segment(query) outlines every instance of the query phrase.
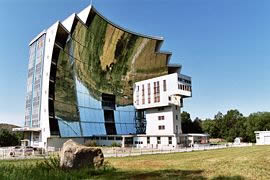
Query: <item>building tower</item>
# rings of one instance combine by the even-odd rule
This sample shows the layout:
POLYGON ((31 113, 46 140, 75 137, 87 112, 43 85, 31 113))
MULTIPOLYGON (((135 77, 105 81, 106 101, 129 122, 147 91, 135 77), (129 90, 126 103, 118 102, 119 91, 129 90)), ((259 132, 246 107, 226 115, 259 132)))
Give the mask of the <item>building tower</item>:
MULTIPOLYGON (((170 73, 170 74, 137 82, 135 84, 133 96, 134 101, 134 105, 137 110, 145 114, 146 126, 146 136, 148 140, 146 144, 154 147, 159 146, 169 145, 174 146, 181 144, 181 137, 182 133, 181 124, 181 109, 183 106, 183 99, 192 96, 191 77, 181 74, 180 75, 181 66, 174 65, 175 71, 170 73)), ((142 143, 138 143, 145 147, 145 145, 142 140, 142 143)))

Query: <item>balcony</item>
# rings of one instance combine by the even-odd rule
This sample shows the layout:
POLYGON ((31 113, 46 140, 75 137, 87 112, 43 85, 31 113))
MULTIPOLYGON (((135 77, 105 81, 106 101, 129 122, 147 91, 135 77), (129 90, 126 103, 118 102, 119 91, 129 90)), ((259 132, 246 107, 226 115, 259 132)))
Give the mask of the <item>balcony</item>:
POLYGON ((188 75, 179 74, 178 77, 178 82, 181 83, 187 84, 191 85, 191 77, 187 76, 188 75))
POLYGON ((191 77, 181 74, 179 74, 178 77, 178 89, 179 95, 183 97, 183 98, 187 97, 191 97, 192 95, 192 84, 191 77))

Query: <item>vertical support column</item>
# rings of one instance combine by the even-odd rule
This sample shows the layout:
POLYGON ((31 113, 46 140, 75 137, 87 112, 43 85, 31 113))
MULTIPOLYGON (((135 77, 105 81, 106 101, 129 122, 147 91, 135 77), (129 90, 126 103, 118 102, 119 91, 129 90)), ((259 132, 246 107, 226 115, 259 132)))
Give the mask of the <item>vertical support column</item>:
POLYGON ((122 148, 125 148, 125 137, 123 137, 122 140, 122 148))

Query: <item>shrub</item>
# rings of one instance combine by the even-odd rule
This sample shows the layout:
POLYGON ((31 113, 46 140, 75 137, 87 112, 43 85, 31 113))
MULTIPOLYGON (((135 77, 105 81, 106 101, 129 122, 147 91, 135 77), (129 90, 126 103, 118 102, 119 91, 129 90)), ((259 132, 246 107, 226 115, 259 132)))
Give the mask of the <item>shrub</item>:
POLYGON ((96 141, 91 140, 87 140, 84 145, 90 147, 96 147, 97 145, 96 141))
POLYGON ((48 158, 44 158, 44 161, 39 161, 36 163, 36 167, 42 169, 46 170, 55 169, 59 169, 60 165, 60 158, 58 153, 57 155, 48 156, 50 157, 48 158))
POLYGON ((121 147, 121 143, 113 142, 112 141, 111 147, 121 147))

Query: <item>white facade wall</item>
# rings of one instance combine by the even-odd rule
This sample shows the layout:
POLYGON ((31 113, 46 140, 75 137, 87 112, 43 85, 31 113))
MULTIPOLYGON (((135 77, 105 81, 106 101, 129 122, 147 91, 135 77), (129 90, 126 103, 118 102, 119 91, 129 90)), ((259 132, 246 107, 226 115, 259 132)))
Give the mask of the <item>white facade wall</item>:
POLYGON ((168 148, 172 148, 176 147, 177 143, 177 138, 174 136, 150 136, 146 135, 148 136, 140 136, 134 137, 133 146, 137 148, 156 148, 160 149, 170 147, 168 148), (147 138, 151 139, 149 143, 147 143, 147 138), (171 144, 169 144, 169 138, 171 138, 171 144), (160 140, 157 139, 160 138, 160 140), (158 142, 159 140, 159 144, 158 142))
POLYGON ((174 130, 174 134, 182 134, 181 119, 181 110, 180 106, 176 106, 174 105, 172 106, 173 114, 173 120, 174 118, 173 124, 174 130))
POLYGON ((175 88, 175 87, 172 86, 177 86, 177 73, 173 73, 175 74, 167 75, 142 81, 135 83, 135 86, 133 94, 134 104, 135 108, 138 109, 142 109, 151 108, 155 107, 168 106, 168 94, 169 96, 171 90, 175 88), (159 81, 160 97, 160 102, 154 102, 154 82, 156 82, 159 81), (142 100, 142 87, 144 84, 144 90, 145 102, 143 105, 142 100), (164 91, 163 84, 163 80, 166 80, 166 91, 164 91), (150 97, 148 94, 148 85, 150 82, 150 97), (151 101, 152 102, 148 103, 148 100, 149 96, 151 101))
POLYGON ((256 139, 256 144, 259 145, 270 145, 270 131, 255 131, 256 139))
POLYGON ((44 52, 43 61, 41 86, 40 113, 40 132, 30 132, 30 144, 28 145, 35 147, 41 147, 46 148, 47 146, 47 138, 50 137, 49 118, 48 109, 49 87, 50 70, 51 66, 51 61, 53 50, 55 40, 57 29, 59 25, 59 22, 57 22, 54 24, 49 28, 45 31, 45 30, 31 41, 30 45, 35 42, 38 38, 45 34, 46 35, 44 48, 44 52))
POLYGON ((170 106, 164 107, 163 106, 164 110, 160 110, 160 108, 148 109, 146 109, 146 118, 147 122, 146 127, 146 134, 149 135, 167 135, 182 134, 181 119, 181 110, 179 106, 172 105, 170 106), (159 126, 161 126, 164 125, 165 127, 165 129, 163 130, 159 130, 159 126), (159 120, 160 115, 161 116, 164 116, 164 120, 159 120))
POLYGON ((146 135, 173 135, 174 133, 174 127, 173 129, 174 123, 174 114, 171 106, 164 107, 164 110, 160 110, 160 112, 157 108, 151 109, 147 109, 146 112, 146 118, 147 122, 146 127, 146 135), (159 126, 165 126, 165 129, 159 130, 159 126), (164 120, 159 120, 159 117, 164 117, 164 120))
POLYGON ((46 32, 45 49, 43 67, 42 84, 41 97, 40 118, 40 126, 41 130, 40 135, 40 140, 39 147, 47 148, 47 138, 50 137, 49 118, 49 111, 48 107, 49 107, 48 103, 49 95, 49 82, 52 57, 53 49, 56 35, 57 29, 59 25, 59 22, 58 22, 54 24, 49 28, 48 28, 46 32))
POLYGON ((135 146, 137 148, 146 148, 147 146, 147 137, 134 137, 133 142, 133 146, 135 146))
MULTIPOLYGON (((191 78, 187 76, 176 73, 166 75, 142 81, 135 83, 133 95, 135 108, 140 110, 140 109, 145 111, 146 123, 146 136, 150 136, 150 145, 154 148, 160 148, 164 146, 176 146, 180 141, 179 135, 182 134, 181 119, 181 110, 183 98, 191 97, 192 93, 191 86, 191 78), (173 137, 169 145, 168 136, 173 137), (160 138, 159 142, 157 142, 157 138, 160 138)), ((136 144, 137 147, 145 147, 144 143, 142 144, 136 144)), ((149 144, 145 144, 148 148, 149 144)))
POLYGON ((190 84, 183 82, 178 81, 178 77, 187 79, 191 82, 191 78, 187 76, 181 75, 180 76, 177 72, 172 74, 166 75, 142 81, 136 82, 134 88, 133 93, 134 105, 136 109, 143 109, 159 107, 167 106, 173 103, 173 99, 169 100, 169 97, 178 96, 177 102, 176 100, 177 105, 180 105, 180 98, 189 97, 192 95, 191 90, 180 90, 178 85, 192 86, 190 84), (159 91, 160 101, 155 103, 154 98, 154 84, 155 82, 159 82, 159 91), (149 88, 148 87, 150 83, 150 93, 148 92, 149 88), (150 102, 149 104, 148 100, 150 96, 150 102), (164 87, 164 81, 166 81, 165 85, 164 87), (144 97, 143 99, 143 95, 144 93, 144 97), (143 100, 144 98, 144 102, 143 104, 143 100))

